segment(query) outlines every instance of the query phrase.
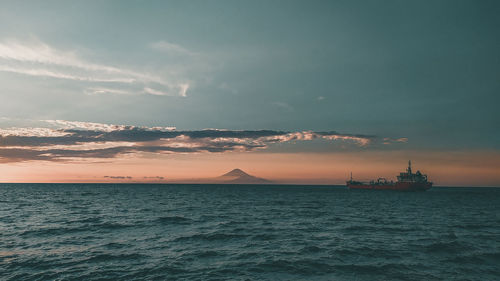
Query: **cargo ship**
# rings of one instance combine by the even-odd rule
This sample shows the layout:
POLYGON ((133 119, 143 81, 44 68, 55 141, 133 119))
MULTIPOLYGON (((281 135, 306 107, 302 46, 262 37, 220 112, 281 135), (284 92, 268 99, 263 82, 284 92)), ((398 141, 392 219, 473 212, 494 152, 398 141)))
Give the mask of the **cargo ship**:
POLYGON ((362 182, 353 180, 351 172, 351 179, 346 182, 348 189, 359 189, 382 190, 412 191, 425 191, 431 188, 433 183, 428 180, 427 176, 418 171, 416 173, 412 173, 411 164, 409 160, 408 165, 406 172, 401 172, 397 178, 397 182, 388 181, 384 178, 380 178, 369 182, 362 182))

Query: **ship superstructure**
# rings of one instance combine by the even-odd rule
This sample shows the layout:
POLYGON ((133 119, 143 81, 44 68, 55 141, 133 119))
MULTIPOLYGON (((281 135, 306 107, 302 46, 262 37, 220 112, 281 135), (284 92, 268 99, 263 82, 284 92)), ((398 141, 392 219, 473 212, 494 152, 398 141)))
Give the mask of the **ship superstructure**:
POLYGON ((397 177, 397 182, 389 181, 384 178, 380 178, 369 182, 364 182, 356 181, 352 179, 352 172, 350 180, 346 182, 347 186, 351 189, 364 189, 387 190, 412 191, 423 191, 427 190, 431 188, 433 183, 428 180, 427 175, 423 174, 419 171, 413 174, 411 167, 411 161, 408 162, 408 167, 405 172, 401 172, 397 177))

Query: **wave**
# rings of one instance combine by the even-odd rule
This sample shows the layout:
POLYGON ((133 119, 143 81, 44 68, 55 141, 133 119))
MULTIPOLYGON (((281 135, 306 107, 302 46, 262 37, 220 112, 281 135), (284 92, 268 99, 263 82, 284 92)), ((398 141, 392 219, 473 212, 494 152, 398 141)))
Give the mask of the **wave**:
POLYGON ((299 250, 299 253, 303 254, 314 253, 318 253, 324 251, 325 249, 312 245, 310 246, 306 246, 299 250))
POLYGON ((191 219, 180 216, 164 216, 156 219, 155 221, 165 225, 174 224, 189 224, 193 221, 191 219))
POLYGON ((361 263, 343 264, 333 264, 332 267, 333 271, 338 274, 348 276, 347 280, 437 280, 443 280, 427 270, 428 267, 420 263, 393 263, 390 262, 386 263, 380 262, 378 263, 373 263, 365 264, 361 263))
POLYGON ((437 242, 427 245, 423 247, 426 252, 433 253, 460 253, 467 250, 471 250, 473 249, 469 246, 463 243, 461 243, 457 241, 451 241, 447 242, 439 241, 441 242, 437 242))
POLYGON ((176 242, 188 240, 196 240, 215 241, 219 240, 221 241, 233 239, 237 239, 246 238, 247 236, 248 235, 238 234, 237 234, 215 233, 209 233, 205 234, 196 234, 188 236, 182 236, 175 239, 176 242))
POLYGON ((215 257, 220 255, 220 253, 212 250, 208 250, 204 251, 199 251, 192 254, 199 258, 204 258, 215 257))
POLYGON ((365 232, 367 233, 379 231, 383 232, 392 233, 405 233, 410 232, 417 231, 420 229, 419 228, 412 226, 403 226, 399 227, 393 226, 388 226, 384 224, 380 224, 382 225, 353 225, 342 228, 343 231, 350 232, 365 232))
POLYGON ((324 274, 334 272, 334 271, 331 265, 322 261, 321 259, 302 259, 293 261, 291 260, 279 259, 277 260, 265 261, 249 268, 249 271, 258 272, 262 273, 265 272, 282 272, 292 274, 298 274, 303 275, 310 274, 314 274, 316 275, 320 273, 324 274))
MULTIPOLYGON (((333 254, 339 257, 354 257, 358 258, 362 257, 369 258, 384 258, 388 259, 393 258, 400 259, 404 257, 396 252, 390 250, 386 248, 378 248, 362 246, 360 247, 346 247, 334 250, 333 249, 333 254)), ((379 245, 382 246, 384 245, 379 245)))
POLYGON ((62 224, 68 224, 66 225, 81 223, 93 224, 97 224, 97 223, 101 222, 101 218, 99 217, 90 217, 86 218, 73 220, 69 220, 65 222, 62 222, 62 224))
POLYGON ((139 227, 142 225, 140 224, 131 224, 121 223, 109 222, 105 222, 103 223, 90 226, 94 228, 94 230, 115 230, 134 227, 139 227))
POLYGON ((88 258, 85 262, 94 263, 104 262, 115 261, 119 261, 136 260, 148 257, 142 254, 134 253, 124 253, 116 254, 102 253, 100 254, 96 254, 88 258))
POLYGON ((500 252, 495 252, 491 253, 477 253, 462 255, 458 255, 447 259, 444 261, 457 263, 460 264, 476 264, 480 265, 485 263, 500 264, 500 252))
POLYGON ((132 246, 129 244, 127 244, 115 242, 111 242, 104 245, 102 246, 108 249, 120 249, 132 246))
POLYGON ((259 234, 252 236, 252 238, 250 239, 257 241, 267 241, 272 240, 277 238, 278 236, 274 234, 269 234, 263 233, 265 234, 259 234))
POLYGON ((38 237, 42 237, 56 235, 61 235, 72 234, 74 233, 87 231, 90 229, 86 226, 81 226, 77 227, 54 227, 29 229, 24 231, 19 234, 22 237, 28 236, 29 237, 33 236, 38 237))
POLYGON ((138 224, 128 224, 108 222, 97 224, 84 224, 74 227, 58 227, 36 228, 30 228, 21 233, 20 232, 20 236, 41 236, 62 235, 71 234, 79 232, 87 232, 109 230, 116 230, 120 229, 141 226, 138 224))

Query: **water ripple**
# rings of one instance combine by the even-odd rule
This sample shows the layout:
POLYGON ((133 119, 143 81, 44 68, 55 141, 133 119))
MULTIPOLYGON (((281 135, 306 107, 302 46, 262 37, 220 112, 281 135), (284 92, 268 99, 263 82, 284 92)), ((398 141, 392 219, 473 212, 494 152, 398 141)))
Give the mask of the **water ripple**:
POLYGON ((0 279, 5 280, 372 280, 496 280, 500 273, 500 230, 498 212, 500 204, 500 188, 435 188, 423 193, 373 192, 354 192, 337 187, 274 186, 161 185, 41 184, 0 184, 0 279))

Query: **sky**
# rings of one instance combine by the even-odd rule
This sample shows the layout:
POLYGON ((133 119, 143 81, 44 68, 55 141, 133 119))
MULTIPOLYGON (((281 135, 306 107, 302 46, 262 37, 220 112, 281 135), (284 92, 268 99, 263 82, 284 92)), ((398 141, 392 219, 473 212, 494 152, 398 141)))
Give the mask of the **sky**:
POLYGON ((251 174, 284 183, 343 184, 351 171, 357 179, 392 178, 405 169, 409 159, 437 185, 476 186, 500 186, 500 38, 498 34, 500 5, 498 1, 219 1, 3 1, 0 10, 0 176, 0 182, 162 182, 218 176, 234 168, 240 168, 251 174))

